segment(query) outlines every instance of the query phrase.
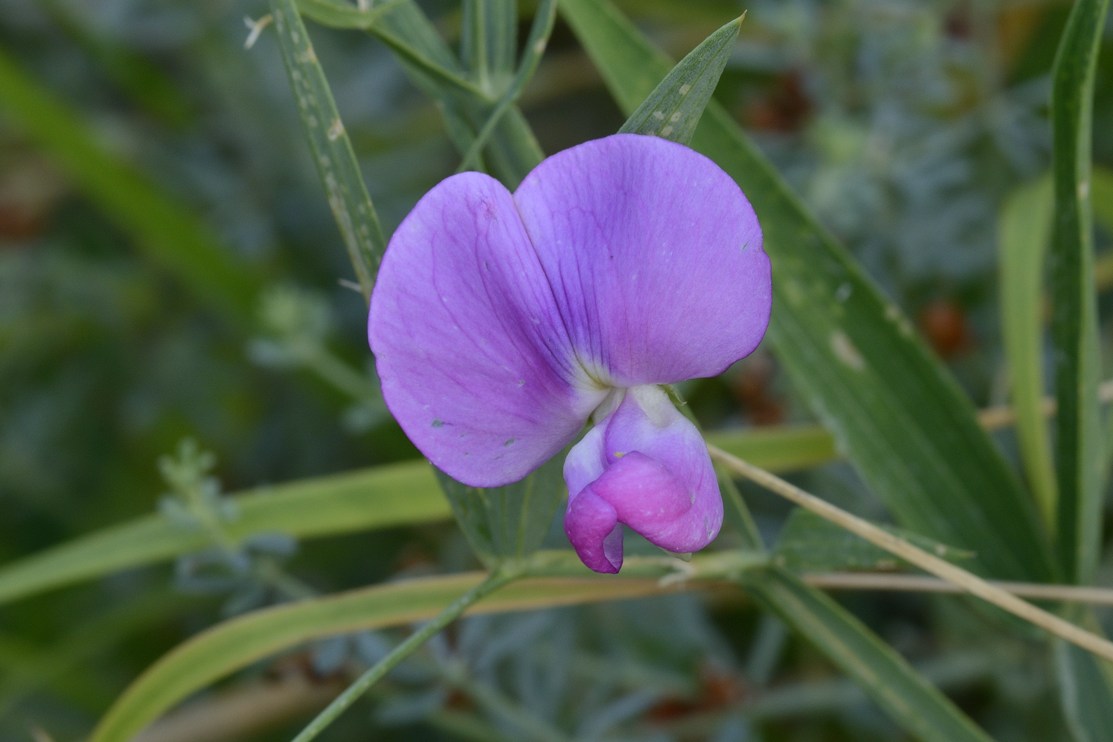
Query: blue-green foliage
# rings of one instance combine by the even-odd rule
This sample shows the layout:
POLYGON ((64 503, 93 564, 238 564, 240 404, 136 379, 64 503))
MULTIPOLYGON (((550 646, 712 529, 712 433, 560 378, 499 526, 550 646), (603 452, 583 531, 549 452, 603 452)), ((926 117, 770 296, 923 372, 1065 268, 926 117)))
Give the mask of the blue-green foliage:
MULTIPOLYGON (((140 514, 160 512, 179 528, 205 531, 208 545, 166 568, 134 570, 0 608, 0 739, 23 739, 33 727, 53 739, 84 738, 135 677, 178 644, 231 614, 371 584, 480 567, 458 527, 446 523, 298 541, 274 531, 230 541, 222 531, 238 514, 225 492, 408 459, 416 455, 381 403, 365 342, 365 306, 309 151, 272 27, 245 51, 243 15, 264 16, 264 3, 207 4, 10 0, 0 19, 0 539, 0 570, 13 561, 140 514)), ((979 407, 1003 400, 1006 386, 995 301, 997 214, 1014 187, 1049 171, 1049 71, 1068 9, 1057 5, 896 0, 757 0, 749 8, 715 94, 816 215, 927 336, 979 407)), ((329 731, 333 738, 522 739, 905 739, 916 723, 880 711, 846 661, 818 651, 741 590, 467 618, 395 669, 372 693, 373 713, 349 713, 329 731)), ((376 1, 384 20, 366 33, 352 28, 359 9, 343 0, 301 2, 312 40, 386 236, 428 187, 454 171, 514 76, 537 4, 376 1)), ((917 674, 959 702, 962 712, 998 740, 1084 738, 1112 688, 1101 665, 1062 647, 1052 652, 1023 628, 956 599, 865 594, 845 600, 853 614, 910 661, 917 674), (1061 697, 1055 672, 1088 684, 1061 697)), ((536 74, 492 130, 479 162, 511 184, 543 152, 615 131, 623 122, 567 26, 558 24, 536 74)), ((284 677, 337 691, 357 671, 382 659, 407 631, 395 628, 345 634, 266 659, 195 701, 200 720, 211 704, 284 677)), ((710 427, 813 419, 768 348, 719 379, 692 383, 683 390, 697 416, 710 427)), ((620 5, 653 40, 678 59, 740 11, 735 2, 654 0, 620 5)), ((1107 31, 1101 43, 1093 133, 1096 164, 1113 166, 1113 56, 1107 31)), ((809 489, 825 494, 854 489, 846 501, 885 518, 873 495, 841 464, 802 476, 809 489)), ((782 503, 744 486, 745 500, 768 537, 787 522, 782 503)), ((289 739, 306 719, 259 711, 254 739, 289 739)), ((1097 284, 1101 344, 1109 357, 1109 278, 1097 284)), ((1098 231, 1096 262, 1109 264, 1109 232, 1098 231)), ((821 571, 803 557, 789 568, 821 571)), ((768 584, 754 593, 777 606, 768 584)), ((870 553, 864 567, 892 566, 870 553)), ((563 544, 555 523, 546 545, 563 544)), ((1012 456, 1008 434, 996 440, 1012 456)))

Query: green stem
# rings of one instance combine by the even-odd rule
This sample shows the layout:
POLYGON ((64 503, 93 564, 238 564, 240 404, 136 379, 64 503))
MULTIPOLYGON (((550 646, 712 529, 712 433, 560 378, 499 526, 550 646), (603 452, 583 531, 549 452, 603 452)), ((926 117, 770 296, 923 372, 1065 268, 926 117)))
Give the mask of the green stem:
POLYGON ((1082 628, 1019 598, 1010 592, 946 561, 883 529, 827 502, 758 467, 754 466, 715 447, 709 446, 712 459, 723 463, 734 472, 754 482, 919 568, 983 600, 1084 649, 1103 659, 1113 661, 1113 643, 1103 637, 1082 628))
POLYGON ((403 0, 390 0, 370 9, 363 10, 336 0, 297 0, 297 7, 301 14, 321 25, 331 28, 349 30, 363 30, 373 35, 395 52, 399 57, 439 83, 445 83, 448 90, 483 101, 493 102, 492 97, 474 82, 462 76, 459 70, 446 66, 442 60, 434 60, 427 50, 420 50, 411 38, 396 33, 397 26, 391 23, 387 15, 397 11, 398 23, 412 22, 413 14, 406 14, 408 3, 403 0))
POLYGON ((307 725, 295 738, 293 742, 308 742, 314 739, 362 695, 377 682, 430 639, 459 617, 469 608, 484 597, 520 577, 525 573, 520 565, 503 564, 492 573, 486 579, 459 597, 432 620, 424 625, 377 663, 366 671, 307 725))
POLYGON ((516 101, 521 94, 539 64, 555 22, 556 0, 542 0, 536 14, 533 26, 524 51, 519 69, 513 81, 493 109, 463 158, 456 172, 462 172, 474 167, 484 146, 503 116, 516 101))

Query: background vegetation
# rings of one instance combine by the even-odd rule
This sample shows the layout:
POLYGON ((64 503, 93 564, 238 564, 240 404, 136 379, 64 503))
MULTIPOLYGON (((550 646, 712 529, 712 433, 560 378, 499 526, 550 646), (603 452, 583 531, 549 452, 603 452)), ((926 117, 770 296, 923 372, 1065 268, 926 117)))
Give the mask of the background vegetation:
MULTIPOLYGON (((448 500, 381 404, 365 339, 366 291, 382 241, 426 190, 470 158, 511 185, 542 155, 628 126, 647 131, 636 110, 671 68, 647 43, 678 60, 745 9, 745 20, 678 72, 718 87, 692 142, 740 181, 762 218, 775 268, 774 326, 765 345, 722 377, 680 389, 713 443, 791 481, 988 579, 1108 585, 1108 463, 1113 442, 1097 403, 1101 361, 1113 345, 1109 290, 1113 283, 1113 34, 1102 2, 903 0, 561 1, 550 30, 552 3, 379 1, 364 9, 336 0, 298 0, 309 34, 298 31, 291 3, 2 0, 0 24, 0 739, 128 739, 152 722, 142 740, 290 739, 350 681, 508 556, 453 520, 448 500), (1045 426, 1045 396, 1063 411, 1045 426), (277 11, 286 25, 252 24, 277 11), (528 41, 549 38, 539 59, 528 41)), ((744 481, 718 549, 693 561, 687 583, 643 548, 617 581, 593 578, 553 556, 537 578, 503 589, 399 666, 325 733, 325 739, 1065 739, 1113 739, 1113 690, 1108 666, 974 599, 907 589, 820 593, 821 575, 895 577, 903 563, 744 481)), ((1040 603, 1092 631, 1109 630, 1109 612, 1040 603)), ((544 546, 566 549, 556 528, 544 546)))

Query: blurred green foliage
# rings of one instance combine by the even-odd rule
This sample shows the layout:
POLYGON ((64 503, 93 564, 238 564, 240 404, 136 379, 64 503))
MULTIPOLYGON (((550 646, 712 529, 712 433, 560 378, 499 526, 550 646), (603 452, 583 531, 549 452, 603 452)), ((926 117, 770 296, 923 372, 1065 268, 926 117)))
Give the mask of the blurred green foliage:
MULTIPOLYGON (((365 307, 304 139, 273 33, 265 29, 248 51, 245 18, 265 15, 264 2, 175 3, 164 0, 3 0, 0 27, 0 501, 0 565, 155 509, 167 488, 157 462, 189 437, 215 455, 214 480, 194 478, 201 513, 219 511, 219 493, 414 458, 415 452, 384 412, 364 340, 365 307)), ((1050 163, 1049 70, 1069 6, 1055 2, 864 0, 756 0, 716 93, 826 225, 908 314, 979 406, 1002 401, 1006 385, 996 297, 996 217, 1017 184, 1046 173, 1050 163)), ((401 668, 375 692, 374 714, 352 713, 332 729, 333 738, 512 739, 903 739, 902 733, 812 649, 747 602, 681 597, 467 620, 401 668)), ((126 686, 154 660, 230 611, 414 575, 476 566, 458 529, 437 524, 297 543, 265 538, 210 560, 203 551, 168 567, 137 570, 0 608, 0 740, 82 738, 126 686)), ((1048 657, 1019 633, 999 632, 999 619, 953 600, 867 594, 842 601, 1000 740, 1060 739, 1064 732, 1048 657)), ((425 190, 460 165, 439 104, 424 95, 389 48, 366 34, 311 25, 309 30, 387 236, 425 190)), ((358 668, 381 657, 395 635, 367 632, 318 644, 252 668, 198 699, 203 712, 247 698, 252 688, 294 688, 289 714, 259 714, 229 739, 286 739, 358 668)), ((545 153, 612 132, 624 121, 566 25, 558 21, 543 61, 519 102, 545 153)), ((683 391, 708 428, 811 419, 767 349, 715 381, 691 383, 683 391)), ((678 57, 744 8, 726 0, 621 2, 657 43, 678 57)), ((1094 154, 1098 166, 1113 167, 1113 38, 1107 25, 1098 69, 1094 154)), ((880 519, 883 510, 845 465, 833 464, 803 475, 846 507, 880 519)), ((452 49, 468 46, 465 19, 457 2, 421 3, 452 49)), ((784 521, 785 507, 762 493, 746 491, 761 530, 773 535, 784 521)), ((1099 286, 1104 351, 1111 346, 1108 286, 1099 286)), ((516 30, 524 41, 535 4, 526 3, 516 30)), ((1098 229, 1098 255, 1108 255, 1111 234, 1098 229)))

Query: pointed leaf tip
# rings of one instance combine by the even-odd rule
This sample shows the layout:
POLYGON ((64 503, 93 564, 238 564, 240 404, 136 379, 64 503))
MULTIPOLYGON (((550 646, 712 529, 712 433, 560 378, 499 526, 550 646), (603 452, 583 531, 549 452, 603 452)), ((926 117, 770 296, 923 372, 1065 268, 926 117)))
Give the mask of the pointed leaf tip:
POLYGON ((710 100, 737 40, 745 13, 714 32, 672 69, 623 125, 619 132, 652 135, 685 144, 691 140, 701 117, 710 100))

